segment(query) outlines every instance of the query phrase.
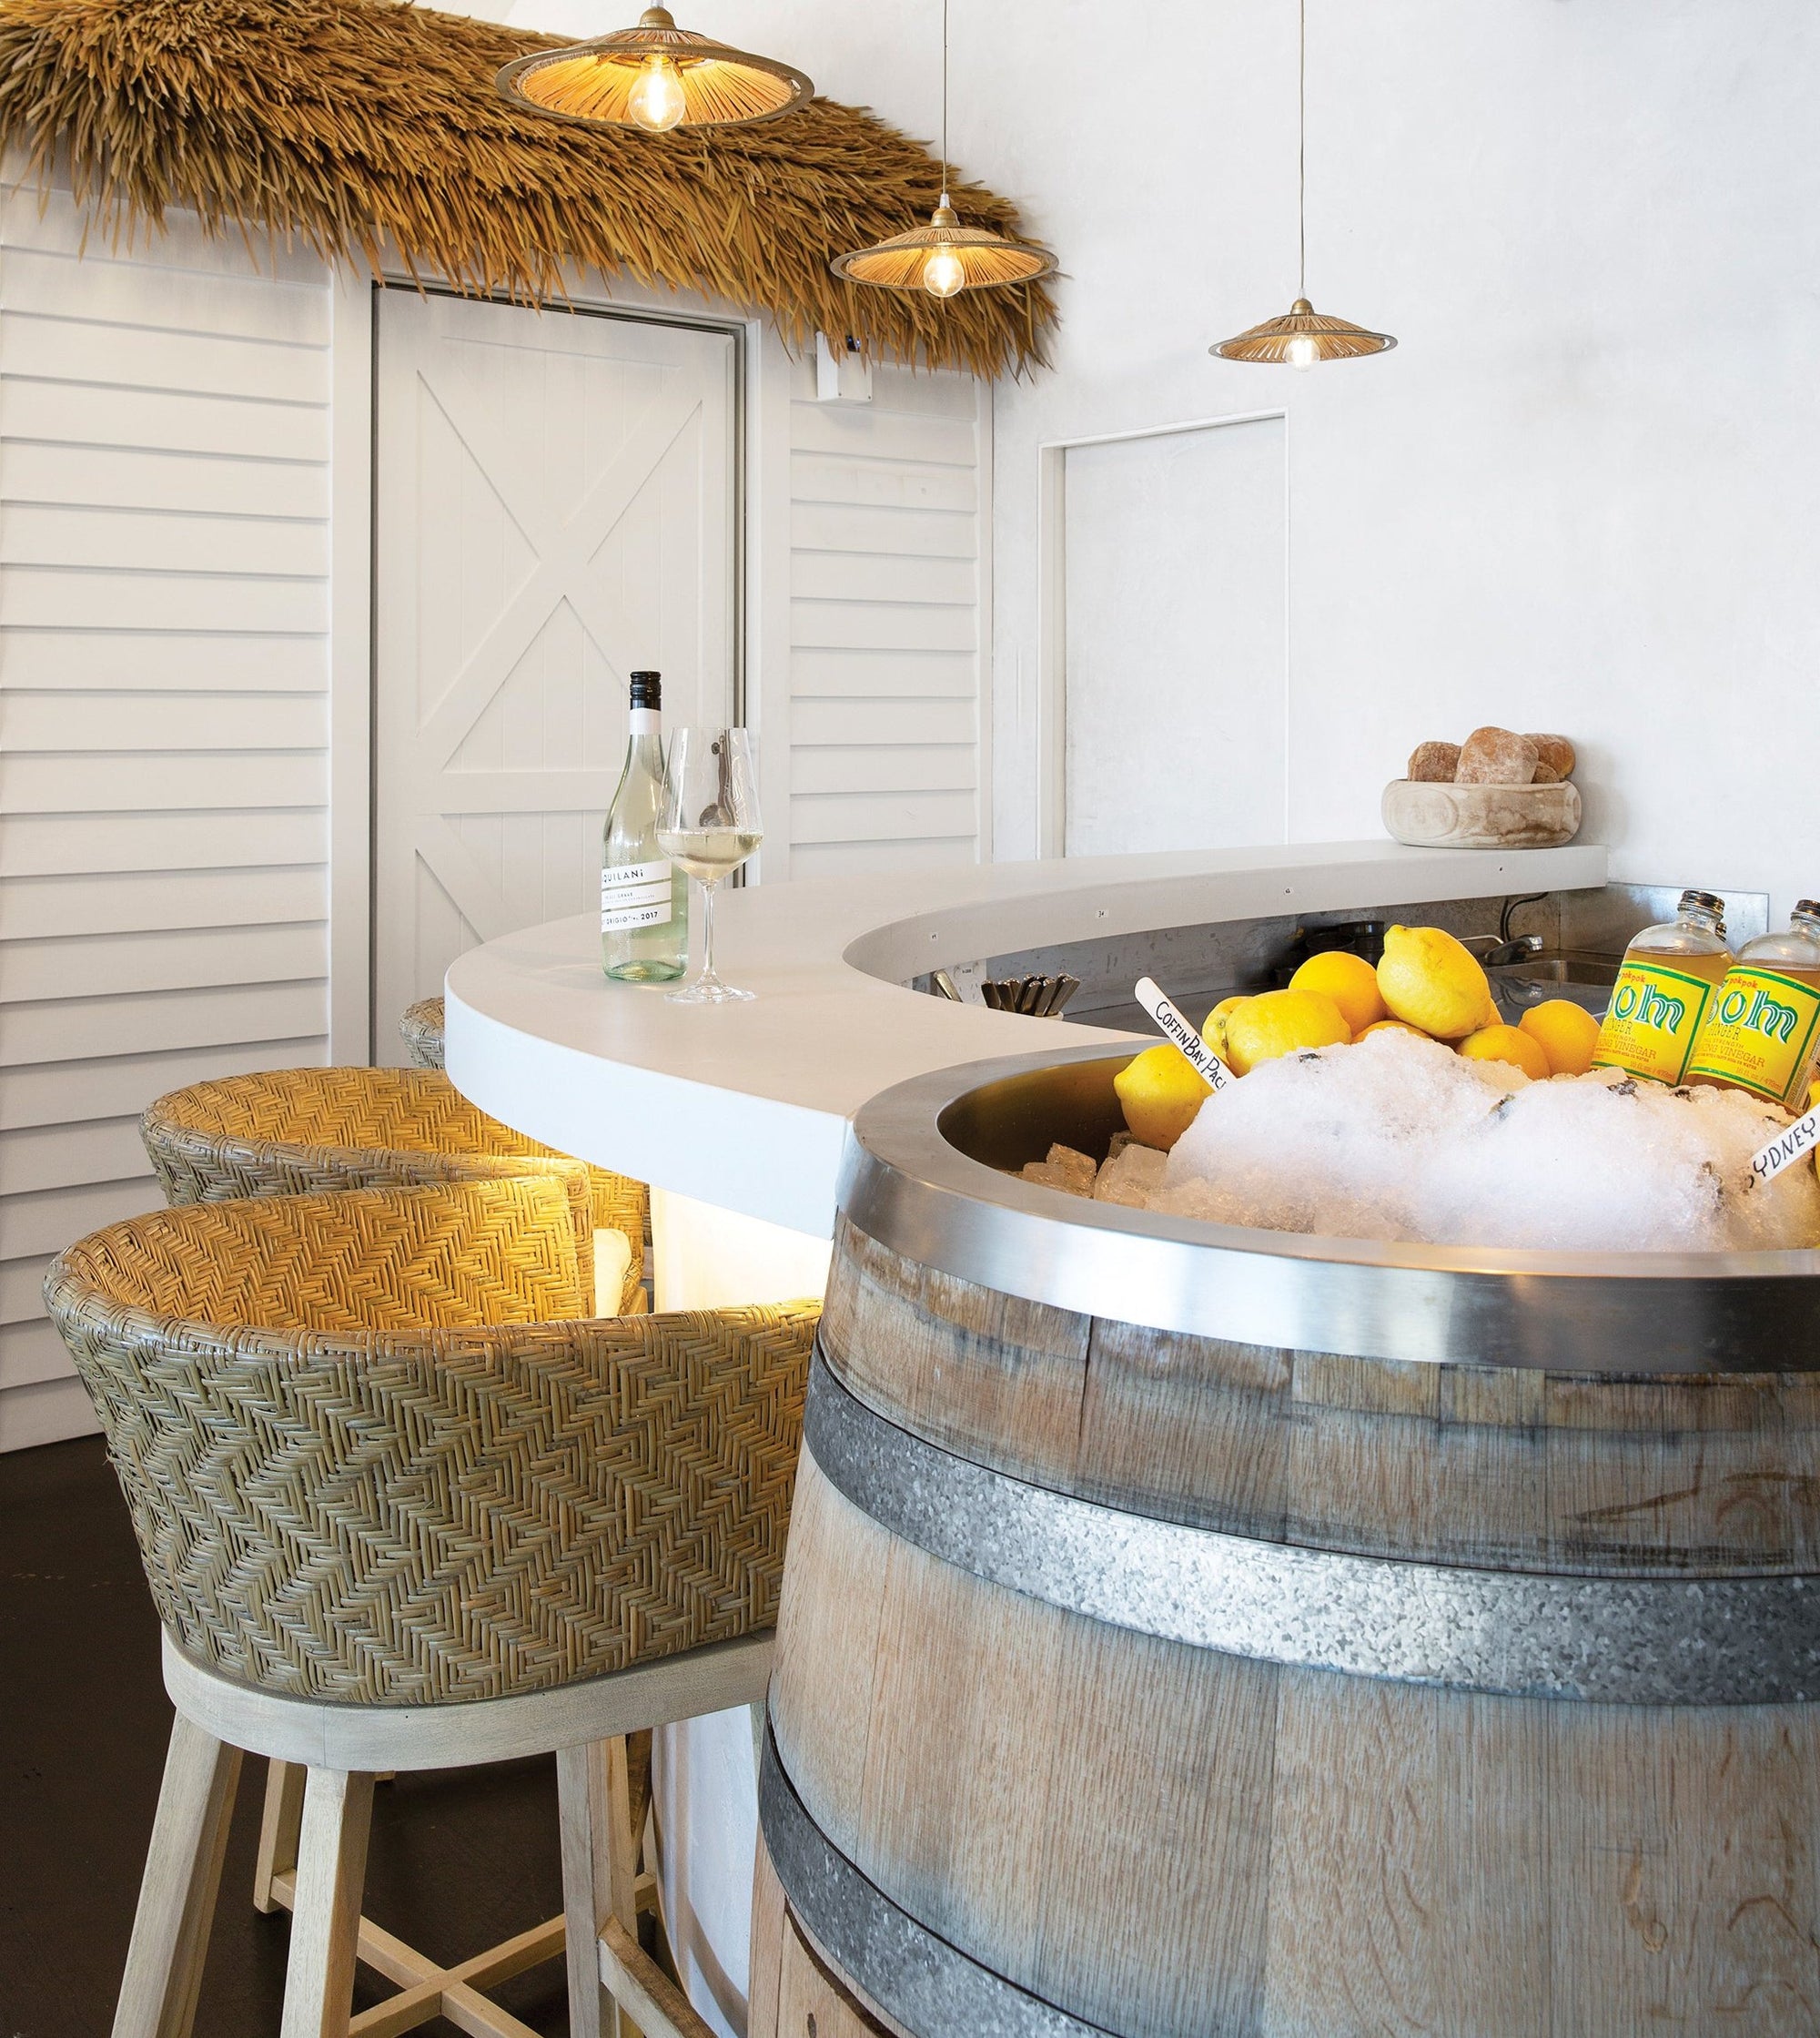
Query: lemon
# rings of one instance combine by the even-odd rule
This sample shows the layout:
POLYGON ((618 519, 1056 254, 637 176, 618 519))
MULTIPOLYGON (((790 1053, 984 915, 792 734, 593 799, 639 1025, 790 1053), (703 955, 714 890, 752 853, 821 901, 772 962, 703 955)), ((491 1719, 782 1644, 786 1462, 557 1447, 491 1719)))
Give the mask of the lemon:
POLYGON ((1373 967, 1356 954, 1337 950, 1316 954, 1301 964, 1290 979, 1289 989, 1320 992, 1331 999, 1355 1037, 1371 1025, 1385 1019, 1387 1010, 1373 967))
POLYGON ((1384 954, 1376 972, 1380 989, 1390 1014, 1442 1039, 1457 1039, 1485 1026, 1491 988, 1481 965, 1454 937, 1439 928, 1391 927, 1386 933, 1384 954))
POLYGON ((1178 1049, 1165 1042, 1139 1053, 1113 1080, 1131 1135, 1143 1145, 1168 1151, 1186 1131, 1211 1090, 1178 1049))
POLYGON ((1209 1011, 1200 1030, 1203 1040, 1222 1060, 1229 1060, 1227 1040, 1227 1022, 1230 1013, 1247 1000, 1243 995, 1237 995, 1222 1000, 1209 1011))
POLYGON ((1261 1063, 1299 1050, 1350 1042, 1351 1032, 1336 1002, 1323 992, 1287 988, 1242 999, 1228 1017, 1226 1029, 1228 1051, 1225 1058, 1237 1074, 1243 1075, 1261 1063))
POLYGON ((1547 1080, 1552 1072, 1548 1057, 1539 1040, 1518 1028, 1501 1023, 1483 1028, 1469 1035, 1459 1043, 1459 1053, 1469 1059, 1506 1062, 1518 1068, 1534 1080, 1547 1080))
POLYGON ((1600 1031, 1600 1022, 1583 1007, 1569 999, 1548 999, 1527 1009, 1520 1021, 1521 1030, 1533 1038, 1542 1047, 1552 1075, 1577 1075, 1588 1072, 1600 1031))
POLYGON ((1392 1031, 1402 1031, 1412 1036, 1424 1039, 1431 1038, 1419 1028, 1415 1027, 1401 1019, 1385 1019, 1377 1021, 1365 1028, 1357 1037, 1361 1039, 1370 1035, 1392 1031))

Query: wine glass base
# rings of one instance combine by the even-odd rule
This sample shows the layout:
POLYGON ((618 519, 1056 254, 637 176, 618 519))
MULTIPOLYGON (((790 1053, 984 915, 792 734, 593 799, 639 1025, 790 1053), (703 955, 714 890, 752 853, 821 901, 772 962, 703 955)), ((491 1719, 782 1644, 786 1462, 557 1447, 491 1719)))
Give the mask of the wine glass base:
POLYGON ((757 994, 727 984, 717 978, 699 978, 693 981, 664 994, 666 1002, 709 1005, 753 1001, 757 994))

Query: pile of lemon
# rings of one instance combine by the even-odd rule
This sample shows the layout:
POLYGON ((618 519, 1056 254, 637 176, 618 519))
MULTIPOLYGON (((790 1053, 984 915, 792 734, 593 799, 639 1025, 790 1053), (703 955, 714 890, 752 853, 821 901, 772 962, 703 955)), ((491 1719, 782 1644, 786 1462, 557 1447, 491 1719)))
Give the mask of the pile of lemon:
MULTIPOLYGON (((1483 967, 1459 940, 1441 928, 1392 927, 1386 933, 1383 958, 1376 967, 1353 953, 1335 950, 1313 955, 1298 968, 1287 989, 1227 999, 1212 1009, 1201 1029, 1205 1041, 1238 1076, 1289 1053, 1353 1042, 1379 1030, 1400 1029, 1443 1041, 1469 1058, 1512 1063, 1533 1080, 1585 1073, 1591 1067, 1600 1023, 1584 1007, 1556 999, 1528 1009, 1518 1027, 1500 1020, 1483 967)), ((1148 1146, 1169 1149, 1192 1122, 1210 1089, 1178 1049, 1166 1043, 1139 1053, 1114 1081, 1132 1136, 1148 1146)))

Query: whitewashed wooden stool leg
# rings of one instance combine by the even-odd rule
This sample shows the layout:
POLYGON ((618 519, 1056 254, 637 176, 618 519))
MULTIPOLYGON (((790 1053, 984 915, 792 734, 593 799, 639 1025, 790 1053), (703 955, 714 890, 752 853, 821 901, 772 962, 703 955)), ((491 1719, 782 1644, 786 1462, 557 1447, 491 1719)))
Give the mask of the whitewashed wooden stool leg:
POLYGON ((307 1774, 281 2038, 346 2038, 351 2016, 352 1992, 371 1814, 373 1775, 311 1768, 307 1774))
POLYGON ((637 1871, 641 1836, 633 1822, 626 1736, 594 1744, 604 1771, 606 1816, 603 1841, 607 1872, 606 1915, 616 1919, 635 1942, 638 1930, 637 1871))
POLYGON ((557 1750, 559 1819, 566 1939, 565 1947, 571 2038, 617 2038, 616 2008, 602 1990, 598 1949, 601 1930, 611 1909, 610 1749, 617 1744, 623 1760, 623 1740, 589 1743, 557 1750))
POLYGON ((174 1725, 114 2026, 114 2038, 187 2038, 193 2023, 242 1755, 178 1714, 174 1725))
POLYGON ((255 1871, 254 1905, 259 1912, 270 1914, 285 1907, 273 1889, 273 1878, 296 1871, 307 1771, 302 1765, 273 1759, 268 1761, 267 1785, 255 1871))
POLYGON ((557 1750, 571 2038, 713 2038, 710 2029, 637 1941, 639 1833, 633 1829, 625 1740, 622 1738, 557 1750))

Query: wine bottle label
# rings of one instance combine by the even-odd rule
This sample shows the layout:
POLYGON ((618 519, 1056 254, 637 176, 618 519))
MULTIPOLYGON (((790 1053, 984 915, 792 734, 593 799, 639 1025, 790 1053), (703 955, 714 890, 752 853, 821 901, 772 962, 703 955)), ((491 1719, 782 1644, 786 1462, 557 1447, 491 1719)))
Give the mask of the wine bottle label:
POLYGON ((660 859, 645 863, 602 867, 601 887, 602 933, 622 931, 668 924, 673 918, 672 865, 667 860, 660 859))
POLYGON ((1783 1103, 1806 1071, 1820 1025, 1820 989, 1799 979, 1769 969, 1740 965, 1729 971, 1694 1050, 1690 1074, 1719 1078, 1773 1102, 1783 1103))
POLYGON ((1710 980, 1656 963, 1631 960, 1621 968, 1592 1058, 1594 1067, 1613 1068, 1671 1085, 1678 1085, 1685 1075, 1697 1032, 1714 988, 1710 980))

